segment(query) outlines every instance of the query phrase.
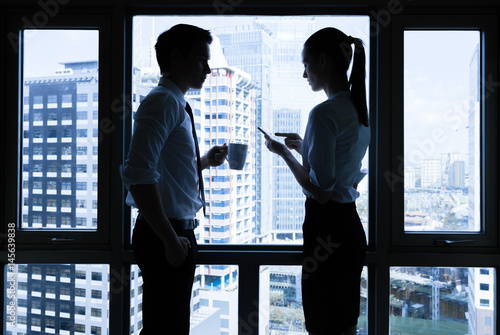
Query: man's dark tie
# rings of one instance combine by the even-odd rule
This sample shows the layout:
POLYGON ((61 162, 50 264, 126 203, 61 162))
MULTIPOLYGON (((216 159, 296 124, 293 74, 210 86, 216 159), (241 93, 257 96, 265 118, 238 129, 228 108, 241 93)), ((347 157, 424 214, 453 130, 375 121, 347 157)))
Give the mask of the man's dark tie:
POLYGON ((195 145, 197 166, 199 182, 199 190, 203 204, 203 212, 206 216, 205 195, 203 181, 202 176, 201 161, 198 140, 196 133, 195 127, 194 118, 191 107, 187 102, 185 108, 190 117, 192 126, 192 131, 195 145))

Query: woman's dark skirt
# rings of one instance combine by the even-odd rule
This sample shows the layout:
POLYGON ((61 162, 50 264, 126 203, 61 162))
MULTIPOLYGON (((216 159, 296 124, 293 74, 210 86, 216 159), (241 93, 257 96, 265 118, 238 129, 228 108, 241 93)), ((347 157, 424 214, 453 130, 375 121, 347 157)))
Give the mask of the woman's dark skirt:
POLYGON ((314 199, 308 198, 305 205, 305 219, 303 227, 304 244, 303 248, 302 287, 303 306, 307 331, 312 333, 333 335, 342 333, 352 326, 356 325, 359 316, 360 298, 360 279, 366 252, 366 237, 354 203, 339 203, 332 201, 322 205, 314 199))

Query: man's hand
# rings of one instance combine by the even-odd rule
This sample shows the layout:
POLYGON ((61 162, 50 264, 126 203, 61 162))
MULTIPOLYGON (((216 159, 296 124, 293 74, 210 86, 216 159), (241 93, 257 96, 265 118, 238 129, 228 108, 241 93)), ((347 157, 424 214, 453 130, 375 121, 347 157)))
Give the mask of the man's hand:
POLYGON ((275 133, 275 135, 281 137, 285 137, 284 144, 291 150, 296 150, 300 155, 301 153, 302 138, 296 133, 275 133))
POLYGON ((189 249, 191 246, 189 240, 185 237, 175 236, 170 243, 164 243, 165 249, 165 255, 168 262, 174 267, 179 267, 185 260, 187 256, 189 249))
POLYGON ((213 167, 222 165, 224 162, 227 156, 228 152, 228 147, 226 143, 223 144, 225 145, 219 146, 214 146, 208 150, 206 154, 201 158, 201 165, 202 169, 204 169, 213 166, 213 167))

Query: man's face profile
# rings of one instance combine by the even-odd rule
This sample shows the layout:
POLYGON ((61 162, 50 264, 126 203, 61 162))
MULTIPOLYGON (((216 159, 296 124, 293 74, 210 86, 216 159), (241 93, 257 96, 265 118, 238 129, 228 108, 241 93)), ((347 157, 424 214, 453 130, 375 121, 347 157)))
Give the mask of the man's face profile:
POLYGON ((177 53, 179 56, 178 65, 179 77, 184 87, 188 89, 201 89, 205 80, 207 75, 210 74, 210 68, 207 61, 210 59, 210 49, 209 44, 203 41, 198 41, 193 44, 188 53, 184 55, 177 53))

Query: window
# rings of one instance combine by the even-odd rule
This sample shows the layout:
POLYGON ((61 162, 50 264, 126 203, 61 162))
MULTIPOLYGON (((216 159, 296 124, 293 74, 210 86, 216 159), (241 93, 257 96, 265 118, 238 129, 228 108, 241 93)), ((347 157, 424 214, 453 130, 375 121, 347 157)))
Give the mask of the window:
POLYGON ((87 115, 87 111, 78 111, 77 114, 77 120, 87 120, 88 116, 87 115))
MULTIPOLYGON (((241 234, 228 233, 218 241, 241 244, 301 244, 304 195, 297 182, 279 160, 268 152, 260 133, 255 131, 255 125, 262 125, 275 131, 304 133, 307 116, 312 107, 325 99, 311 91, 302 75, 303 69, 300 58, 303 41, 314 31, 331 24, 330 17, 316 16, 295 18, 267 17, 240 17, 236 20, 228 19, 224 29, 218 29, 219 20, 209 16, 154 17, 155 24, 162 24, 162 31, 179 22, 202 25, 218 38, 221 44, 212 44, 212 53, 224 58, 228 66, 219 65, 212 68, 212 75, 205 81, 204 86, 197 95, 189 95, 187 99, 199 100, 202 118, 195 118, 195 122, 203 131, 197 134, 205 136, 200 140, 206 151, 211 145, 234 141, 249 143, 253 147, 247 156, 248 169, 257 167, 250 175, 265 175, 267 184, 272 187, 255 187, 263 181, 256 178, 246 179, 247 187, 230 189, 216 183, 205 185, 207 202, 210 198, 235 201, 244 195, 248 200, 239 202, 243 209, 239 214, 228 205, 224 210, 217 209, 218 212, 232 212, 227 214, 211 213, 207 218, 226 221, 242 229, 241 234), (242 78, 251 73, 252 84, 247 86, 245 81, 238 82, 227 78, 242 78), (266 88, 263 78, 268 78, 273 85, 272 92, 266 88), (248 31, 238 29, 243 23, 253 27, 248 31), (249 224, 244 224, 248 216, 256 218, 249 224), (251 34, 253 45, 243 36, 251 34), (286 185, 278 185, 278 179, 286 180, 286 185), (298 208, 294 213, 287 212, 286 208, 298 208), (277 187, 285 187, 288 192, 281 192, 277 187), (262 105, 255 105, 255 99, 262 101, 262 105), (265 55, 261 54, 263 48, 270 51, 265 55), (288 234, 280 233, 285 228, 288 234), (281 53, 287 55, 281 59, 281 53)), ((335 17, 340 29, 369 36, 368 16, 351 16, 345 18, 335 17)), ((244 172, 231 171, 225 164, 221 167, 204 170, 204 177, 227 177, 232 181, 242 177, 244 172)), ((359 188, 361 195, 359 205, 364 225, 368 227, 367 184, 366 179, 359 188)), ((149 26, 154 23, 152 17, 138 16, 133 19, 137 27, 149 26)), ((135 58, 137 62, 145 59, 147 46, 135 43, 133 49, 144 54, 139 58, 135 58)), ((200 226, 199 242, 205 242, 203 226, 210 226, 210 221, 204 221, 200 226)), ((132 85, 132 93, 141 92, 145 88, 140 85, 132 85)), ((369 55, 370 40, 365 38, 366 49, 369 55)), ((138 43, 147 36, 134 35, 138 43)), ((140 63, 133 63, 135 67, 141 67, 140 63)), ((133 34, 140 34, 138 28, 133 34)))
POLYGON ((78 137, 82 138, 86 138, 87 136, 87 129, 78 129, 78 132, 77 133, 78 137))
POLYGON ((80 332, 85 333, 85 325, 81 324, 75 324, 75 330, 76 332, 80 332))
POLYGON ((480 274, 483 275, 489 275, 489 269, 480 269, 480 274))
MULTIPOLYGON (((78 209, 71 206, 82 201, 97 199, 97 195, 90 190, 78 188, 75 201, 70 201, 74 195, 63 192, 71 189, 71 183, 76 181, 77 175, 71 173, 77 165, 76 173, 87 175, 85 155, 95 145, 90 141, 80 141, 81 137, 87 139, 88 130, 93 131, 97 126, 81 125, 72 121, 88 119, 88 111, 80 105, 87 102, 91 93, 97 98, 99 83, 98 76, 99 64, 99 31, 95 29, 33 29, 28 27, 22 31, 28 37, 22 40, 23 64, 23 84, 22 89, 23 99, 33 101, 32 107, 24 112, 23 126, 33 130, 22 144, 28 156, 21 162, 26 167, 35 166, 42 174, 36 183, 28 182, 28 203, 31 196, 30 191, 47 188, 47 194, 57 195, 57 199, 49 199, 47 207, 53 207, 54 202, 59 201, 64 202, 65 213, 74 213, 78 209), (57 173, 58 164, 62 167, 61 171, 64 182, 59 182, 47 179, 53 171, 57 173), (47 123, 42 127, 33 127, 39 125, 31 116, 35 109, 39 109, 36 120, 40 120, 47 114, 47 123), (40 155, 39 164, 34 165, 32 161, 36 155, 40 155), (34 149, 34 138, 42 140, 34 149), (56 163, 54 159, 63 159, 64 163, 56 163), (76 62, 73 55, 81 55, 76 62), (42 155, 43 150, 47 150, 47 156, 42 155), (78 157, 71 155, 75 150, 78 157), (36 39, 28 38, 36 34, 36 39)), ((65 230, 76 228, 76 226, 62 222, 63 213, 51 213, 49 209, 43 208, 35 214, 42 217, 41 223, 34 224, 32 211, 23 206, 22 213, 23 221, 19 226, 27 232, 32 228, 41 229, 47 228, 65 230)), ((96 231, 96 226, 79 226, 78 229, 86 228, 90 231, 96 231)), ((97 171, 95 176, 89 174, 91 179, 97 181, 97 171)), ((21 179, 28 181, 27 175, 23 174, 21 179)), ((87 214, 94 219, 97 213, 87 214)))
POLYGON ((87 102, 88 100, 88 94, 84 93, 78 93, 77 96, 77 102, 87 102))
POLYGON ((480 290, 485 291, 489 291, 489 284, 480 283, 480 290))
POLYGON ((101 327, 95 326, 91 326, 91 334, 94 335, 101 335, 101 327))
POLYGON ((76 270, 75 277, 77 279, 86 279, 86 272, 84 271, 78 270, 77 272, 76 270))
POLYGON ((73 98, 71 94, 63 94, 62 97, 62 103, 63 107, 72 107, 72 104, 73 98))
POLYGON ((405 54, 405 165, 405 231, 480 231, 480 164, 479 148, 480 130, 479 118, 480 112, 478 84, 481 68, 480 31, 408 31, 404 34, 405 54), (431 50, 442 49, 438 55, 431 55, 431 50))
POLYGON ((496 228, 486 226, 486 216, 492 215, 490 199, 484 196, 488 191, 488 169, 484 169, 489 147, 484 145, 483 134, 493 130, 486 121, 491 117, 491 99, 481 83, 487 73, 491 73, 494 60, 485 55, 485 43, 494 36, 487 24, 476 20, 457 16, 449 19, 446 23, 436 18, 415 21, 415 17, 398 18, 394 36, 396 45, 401 45, 402 59, 396 66, 402 68, 393 76, 394 84, 402 83, 395 91, 397 108, 402 107, 403 112, 396 119, 402 120, 403 128, 397 134, 403 140, 394 146, 405 154, 395 158, 399 170, 396 174, 389 172, 383 173, 393 193, 396 207, 404 206, 401 218, 402 226, 394 226, 393 241, 398 245, 455 246, 496 245, 496 228))
POLYGON ((445 13, 443 0, 425 4, 392 1, 356 7, 346 0, 326 5, 318 0, 287 5, 271 0, 268 6, 213 2, 213 6, 179 6, 151 0, 150 7, 133 0, 124 7, 102 0, 98 5, 76 0, 55 15, 47 12, 50 6, 10 7, 7 3, 2 25, 6 38, 1 58, 3 156, 2 190, 5 223, 1 242, 7 244, 7 222, 15 224, 18 259, 31 264, 17 265, 15 272, 4 271, 4 312, 8 304, 9 276, 17 276, 18 328, 8 326, 4 315, 3 333, 63 332, 137 335, 142 328, 142 275, 135 264, 129 241, 137 211, 125 206, 118 171, 132 134, 134 113, 156 82, 150 40, 175 23, 192 23, 211 30, 223 52, 211 55, 214 68, 204 88, 186 94, 194 110, 201 150, 235 141, 250 144, 248 164, 242 172, 232 171, 226 164, 203 171, 209 208, 208 217, 199 216, 201 223, 196 233, 201 253, 193 287, 193 326, 201 333, 209 320, 217 334, 304 332, 296 274, 301 264, 303 194, 277 157, 267 154, 262 136, 254 128, 261 124, 273 131, 299 130, 302 134, 309 109, 325 97, 321 91, 304 98, 308 84, 301 78, 300 52, 286 52, 291 49, 299 50, 306 36, 323 26, 335 26, 364 41, 367 53, 367 79, 373 142, 362 166, 370 169, 359 189, 361 195, 356 204, 370 243, 361 287, 362 312, 358 323, 359 334, 436 333, 498 334, 496 268, 500 261, 498 236, 499 72, 498 4, 492 0, 462 3, 445 13), (441 55, 453 55, 432 72, 426 95, 415 89, 422 77, 405 66, 421 64, 430 53, 436 66, 441 55), (464 117, 473 83, 477 79, 475 112, 464 117), (471 35, 476 43, 478 56, 474 61, 473 53, 451 52, 467 45, 471 35), (446 100, 444 93, 436 103, 435 93, 462 92, 458 102, 446 100), (465 69, 470 76, 435 88, 465 69), (38 87, 64 85, 64 90, 42 92, 38 87), (453 36, 423 43, 422 36, 453 36), (228 66, 216 65, 215 58, 223 54, 228 66), (431 117, 449 118, 437 128, 431 117), (427 115, 436 105, 444 112, 427 115), (469 62, 453 65, 470 53, 469 62), (425 163, 416 160, 432 151, 425 163), (101 280, 92 280, 93 273, 102 273, 101 280), (439 147, 453 148, 442 156, 439 147), (77 279, 77 271, 87 279, 77 279))
POLYGON ((102 293, 100 291, 92 290, 92 298, 95 299, 102 299, 102 293))
POLYGON ((48 94, 47 99, 48 108, 57 108, 57 95, 49 95, 48 94))
POLYGON ((93 308, 91 310, 91 315, 95 317, 102 317, 102 313, 101 309, 93 308))

